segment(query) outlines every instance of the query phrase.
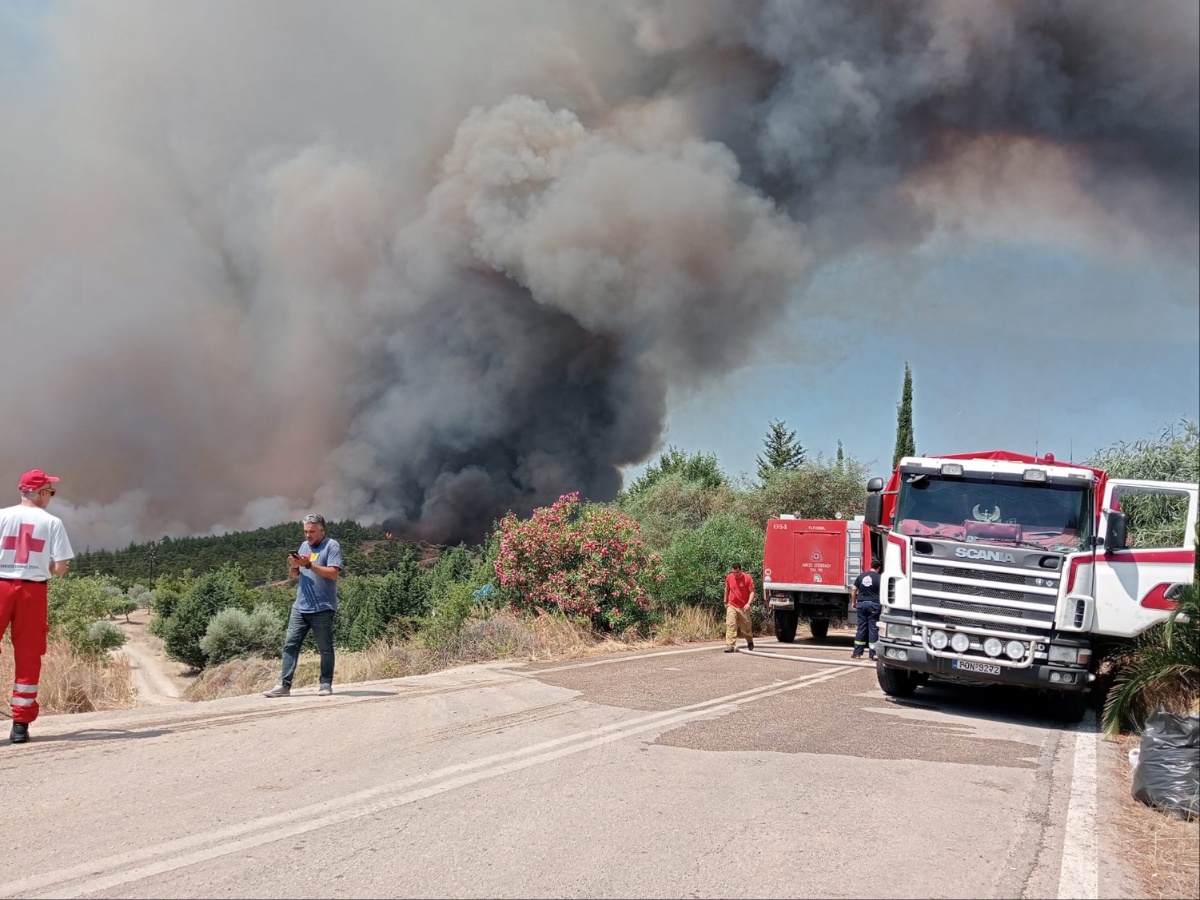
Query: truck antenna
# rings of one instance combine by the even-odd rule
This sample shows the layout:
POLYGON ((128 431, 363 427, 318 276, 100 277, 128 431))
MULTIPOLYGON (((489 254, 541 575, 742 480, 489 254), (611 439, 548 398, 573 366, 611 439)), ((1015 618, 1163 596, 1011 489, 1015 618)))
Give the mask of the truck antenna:
POLYGON ((1034 452, 1035 461, 1038 457, 1039 434, 1040 430, 1040 408, 1037 412, 1035 422, 1035 454, 1034 452))

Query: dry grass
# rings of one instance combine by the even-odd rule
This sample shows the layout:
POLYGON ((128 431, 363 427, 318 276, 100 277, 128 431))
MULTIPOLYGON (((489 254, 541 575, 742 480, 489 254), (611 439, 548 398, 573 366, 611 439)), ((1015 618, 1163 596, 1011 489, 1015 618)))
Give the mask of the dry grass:
MULTIPOLYGON (((1183 900, 1200 896, 1200 820, 1185 821, 1150 807, 1133 798, 1131 792, 1125 791, 1122 796, 1119 826, 1124 857, 1132 862, 1146 896, 1155 900, 1183 900)), ((1123 735, 1120 739, 1122 755, 1141 743, 1138 735, 1123 735)))
MULTIPOLYGON (((77 654, 65 638, 52 638, 42 661, 38 698, 41 713, 71 713, 128 708, 137 704, 131 667, 124 657, 95 659, 77 654)), ((6 636, 0 656, 0 685, 11 685, 13 681, 13 659, 11 643, 6 636)), ((0 692, 0 712, 11 717, 10 694, 6 689, 0 692)))
POLYGON ((665 645, 714 640, 724 638, 725 623, 718 620, 717 616, 707 608, 697 607, 686 607, 677 613, 667 615, 656 632, 656 642, 665 645))
MULTIPOLYGON (((361 651, 337 651, 334 682, 345 684, 423 674, 464 664, 513 659, 540 661, 579 658, 602 654, 719 639, 724 627, 709 610, 687 609, 667 617, 651 640, 629 633, 618 636, 596 636, 587 622, 544 614, 531 618, 505 610, 493 612, 477 608, 456 635, 435 647, 426 646, 420 636, 380 641, 361 651)), ((183 693, 186 700, 196 701, 248 694, 269 688, 278 681, 279 660, 252 659, 235 661, 205 669, 183 693)), ((319 656, 314 653, 304 653, 298 663, 292 687, 315 685, 319 678, 319 656)))
MULTIPOLYGON (((685 608, 676 614, 668 614, 651 639, 642 638, 631 632, 617 636, 597 636, 586 621, 543 614, 530 618, 508 611, 491 612, 478 608, 455 636, 435 647, 426 646, 419 637, 383 640, 359 652, 338 651, 334 680, 343 684, 417 675, 468 663, 518 659, 536 661, 579 658, 602 654, 720 639, 724 626, 709 609, 685 608)), ((44 659, 39 698, 44 712, 77 712, 131 707, 137 702, 129 663, 122 657, 98 662, 75 654, 65 640, 53 641, 44 659)), ((267 689, 279 680, 279 659, 243 659, 205 669, 182 693, 185 700, 198 701, 250 694, 267 689)), ((316 684, 319 678, 319 656, 306 652, 299 661, 292 686, 301 687, 316 684)), ((12 679, 11 647, 0 658, 0 685, 12 679)))

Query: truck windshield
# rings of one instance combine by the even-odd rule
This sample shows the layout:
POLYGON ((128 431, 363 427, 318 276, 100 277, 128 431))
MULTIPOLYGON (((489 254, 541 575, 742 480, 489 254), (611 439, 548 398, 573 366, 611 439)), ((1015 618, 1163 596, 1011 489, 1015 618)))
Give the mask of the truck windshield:
POLYGON ((943 537, 956 540, 1015 544, 1071 553, 1091 545, 1091 486, 1056 485, 1043 483, 1006 482, 966 478, 945 479, 928 475, 906 475, 901 479, 894 526, 900 533, 916 536, 943 537))

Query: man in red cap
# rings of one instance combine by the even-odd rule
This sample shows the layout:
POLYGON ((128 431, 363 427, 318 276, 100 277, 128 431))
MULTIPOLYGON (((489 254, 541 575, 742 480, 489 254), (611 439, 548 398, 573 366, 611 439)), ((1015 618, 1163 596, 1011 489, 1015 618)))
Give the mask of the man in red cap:
POLYGON ((28 725, 38 717, 37 691, 48 628, 48 592, 46 583, 51 576, 64 576, 74 555, 62 521, 45 510, 56 492, 58 478, 36 469, 24 473, 19 482, 20 504, 0 510, 0 638, 10 625, 15 661, 15 672, 13 689, 11 742, 15 744, 28 742, 28 725))

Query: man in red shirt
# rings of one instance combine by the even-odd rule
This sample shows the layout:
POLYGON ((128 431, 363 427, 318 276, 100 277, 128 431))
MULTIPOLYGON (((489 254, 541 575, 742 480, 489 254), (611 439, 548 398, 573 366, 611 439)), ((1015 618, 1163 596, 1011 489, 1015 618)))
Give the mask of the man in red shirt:
POLYGON ((734 652, 737 636, 744 636, 747 642, 747 649, 752 651, 754 646, 748 609, 754 598, 755 591, 753 578, 744 572, 740 563, 735 562, 725 579, 724 601, 726 608, 726 652, 734 652))

